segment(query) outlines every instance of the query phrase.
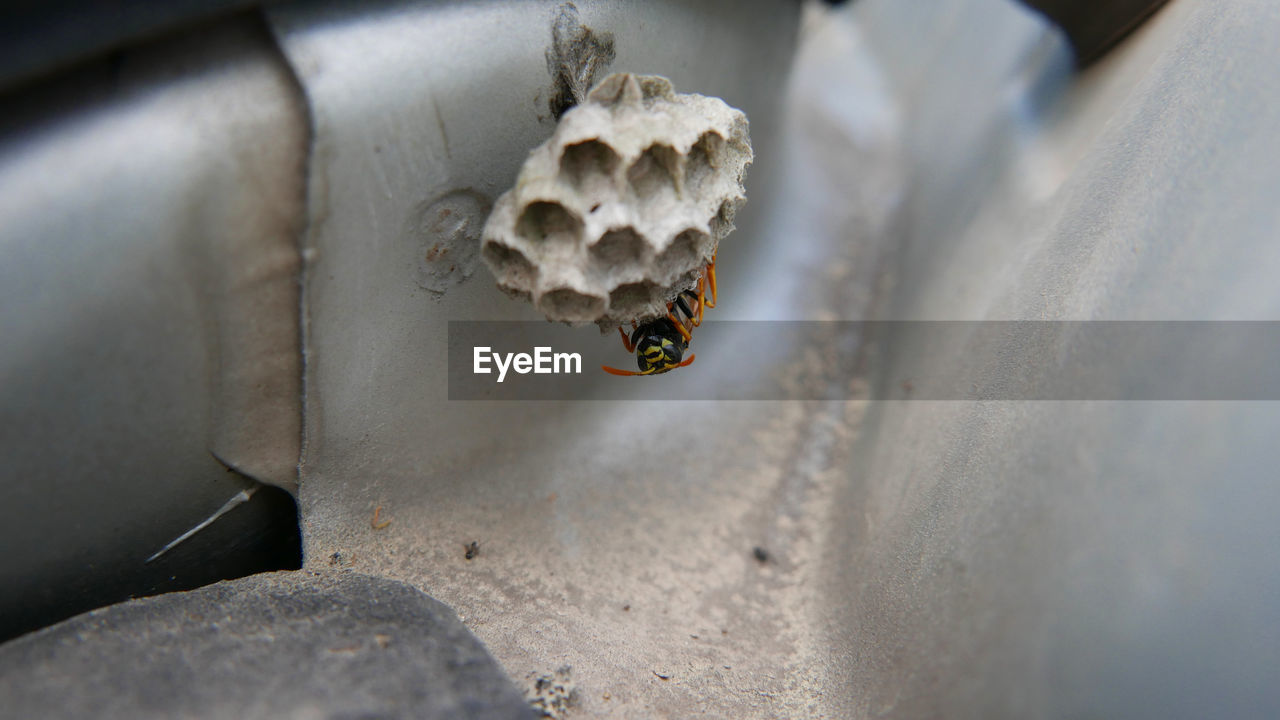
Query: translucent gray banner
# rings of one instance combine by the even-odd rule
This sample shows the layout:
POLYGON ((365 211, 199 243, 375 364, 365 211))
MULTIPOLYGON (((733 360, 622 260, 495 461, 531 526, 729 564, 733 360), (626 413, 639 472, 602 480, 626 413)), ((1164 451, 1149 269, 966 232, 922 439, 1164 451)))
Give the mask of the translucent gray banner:
POLYGON ((627 378, 606 374, 600 366, 637 370, 635 354, 627 352, 616 332, 602 336, 595 328, 573 328, 541 322, 454 322, 449 323, 448 391, 450 400, 822 400, 845 399, 956 401, 1119 401, 1280 400, 1280 322, 995 321, 973 322, 804 322, 710 321, 693 331, 687 354, 697 355, 692 365, 659 375, 627 378))

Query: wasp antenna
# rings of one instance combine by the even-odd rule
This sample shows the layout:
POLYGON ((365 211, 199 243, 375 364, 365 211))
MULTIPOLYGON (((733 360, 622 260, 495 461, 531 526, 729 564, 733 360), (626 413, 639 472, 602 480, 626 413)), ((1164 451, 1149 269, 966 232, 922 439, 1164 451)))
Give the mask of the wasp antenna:
POLYGON ((686 367, 691 364, 692 364, 697 355, 691 354, 688 358, 677 365, 677 367, 686 367))
POLYGON ((623 376, 633 376, 643 374, 639 372, 623 370, 601 365, 603 371, 614 375, 623 376))

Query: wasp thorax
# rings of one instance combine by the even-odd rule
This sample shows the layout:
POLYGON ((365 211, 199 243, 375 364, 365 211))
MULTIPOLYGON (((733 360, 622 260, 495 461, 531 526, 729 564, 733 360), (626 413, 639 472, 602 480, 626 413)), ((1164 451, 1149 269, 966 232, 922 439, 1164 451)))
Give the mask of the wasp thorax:
POLYGON ((565 113, 551 139, 531 152, 513 188, 498 199, 484 230, 482 256, 504 291, 532 302, 551 321, 614 324, 660 316, 677 292, 693 287, 721 240, 732 231, 735 212, 746 201, 742 179, 752 157, 746 115, 715 98, 674 92, 670 82, 663 77, 612 74, 590 92, 585 102, 565 113))

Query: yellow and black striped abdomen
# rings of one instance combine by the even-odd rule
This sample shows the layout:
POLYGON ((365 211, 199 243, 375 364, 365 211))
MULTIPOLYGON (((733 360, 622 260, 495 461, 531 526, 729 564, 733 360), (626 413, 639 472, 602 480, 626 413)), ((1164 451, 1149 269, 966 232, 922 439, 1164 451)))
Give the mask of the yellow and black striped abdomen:
POLYGON ((663 317, 642 324, 633 331, 631 341, 636 349, 637 366, 641 373, 657 374, 669 371, 680 365, 689 343, 668 318, 663 317))

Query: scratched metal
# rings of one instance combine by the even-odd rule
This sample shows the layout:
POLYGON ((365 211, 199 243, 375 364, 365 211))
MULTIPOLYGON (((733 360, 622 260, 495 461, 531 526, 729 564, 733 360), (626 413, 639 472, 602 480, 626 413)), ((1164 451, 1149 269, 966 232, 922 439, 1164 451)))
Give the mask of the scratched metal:
POLYGON ((145 559, 202 521, 245 487, 210 451, 272 483, 293 487, 299 440, 297 290, 297 235, 301 227, 307 127, 302 99, 261 24, 239 18, 148 42, 7 95, 0 133, 0 481, 6 501, 0 505, 0 638, 85 610, 145 593, 190 587, 263 568, 262 534, 283 497, 265 493, 151 564, 145 559))

